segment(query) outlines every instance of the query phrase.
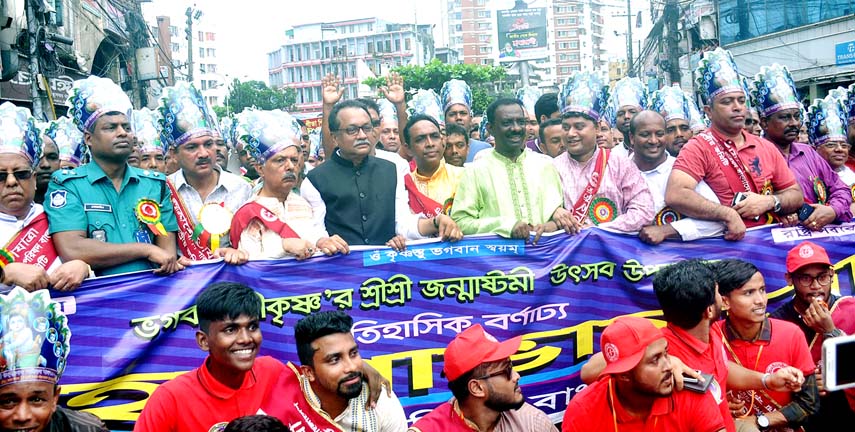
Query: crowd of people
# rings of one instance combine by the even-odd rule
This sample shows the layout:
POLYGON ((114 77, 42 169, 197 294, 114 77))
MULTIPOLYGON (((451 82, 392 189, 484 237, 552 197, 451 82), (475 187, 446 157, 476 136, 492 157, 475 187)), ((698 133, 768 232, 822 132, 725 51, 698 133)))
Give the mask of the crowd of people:
MULTIPOLYGON (((805 109, 789 71, 778 64, 763 68, 751 82, 742 78, 729 52, 719 48, 705 53, 696 72, 702 111, 691 94, 672 86, 650 93, 637 78, 623 78, 611 89, 592 73, 576 73, 556 95, 525 87, 514 97, 493 100, 479 122, 472 111, 472 91, 464 80, 449 80, 440 91, 416 90, 408 103, 405 82, 392 72, 379 99, 344 99, 339 79, 331 74, 323 79, 323 122, 316 134, 286 111, 250 109, 218 121, 197 90, 187 82, 163 89, 157 110, 134 110, 125 92, 108 78, 91 77, 74 83, 67 117, 39 125, 26 108, 0 104, 0 239, 7 245, 0 253, 0 283, 21 305, 29 301, 27 291, 76 289, 87 277, 147 270, 167 276, 197 261, 219 258, 233 266, 257 259, 347 254, 352 246, 384 246, 403 251, 408 241, 431 238, 454 242, 468 235, 490 233, 537 243, 543 233, 563 231, 572 236, 593 226, 633 234, 648 244, 719 236, 736 241, 751 227, 771 224, 815 230, 852 220, 855 191, 855 86, 838 88, 805 109), (232 150, 241 166, 230 173, 232 150)), ((835 304, 850 304, 828 294, 830 264, 824 252, 808 244, 817 261, 787 269, 798 295, 775 316, 796 326, 766 318, 763 277, 749 262, 679 263, 659 272, 654 286, 669 325, 663 333, 638 320, 619 320, 603 335, 604 355, 586 366, 595 385, 572 401, 563 429, 589 430, 577 410, 610 409, 614 424, 654 421, 674 409, 710 414, 698 430, 803 426, 821 408, 814 371, 818 344, 793 347, 786 338, 834 337, 850 330, 834 321, 835 304), (671 391, 672 372, 685 364, 712 374, 721 391, 711 412, 701 398, 671 391), (774 337, 785 336, 785 348, 761 350, 774 337), (789 366, 765 375, 757 370, 775 361, 789 366), (718 321, 718 309, 728 309, 728 320, 718 321), (635 335, 637 344, 625 346, 627 334, 635 335)), ((297 325, 300 367, 256 356, 261 341, 257 312, 248 287, 216 285, 200 296, 198 344, 210 356, 199 369, 162 387, 152 396, 137 425, 138 430, 204 430, 261 410, 292 425, 295 406, 266 406, 268 391, 301 391, 315 416, 306 422, 330 422, 355 430, 405 430, 407 425, 397 399, 379 374, 362 366, 346 314, 314 314, 297 325), (187 391, 211 402, 195 415, 176 414, 187 391)), ((455 399, 411 426, 416 430, 548 430, 551 425, 543 413, 524 403, 510 358, 520 341, 498 342, 477 326, 459 334, 445 352, 445 373, 455 399)), ((826 405, 851 415, 845 399, 826 405)), ((56 372, 51 393, 41 389, 56 406, 56 372)), ((71 421, 92 422, 59 409, 71 421)), ((0 412, 3 406, 5 376, 0 382, 0 412)), ((18 363, 4 353, 8 372, 18 363)), ((682 431, 685 424, 662 419, 682 431)))

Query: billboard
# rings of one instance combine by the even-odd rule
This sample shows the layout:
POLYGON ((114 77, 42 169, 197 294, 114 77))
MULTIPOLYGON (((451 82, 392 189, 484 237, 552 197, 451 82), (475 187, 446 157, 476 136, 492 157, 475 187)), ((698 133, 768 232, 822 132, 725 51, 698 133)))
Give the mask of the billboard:
POLYGON ((509 62, 544 58, 548 57, 547 26, 547 8, 521 8, 519 9, 498 10, 496 14, 498 51, 498 62, 509 62))

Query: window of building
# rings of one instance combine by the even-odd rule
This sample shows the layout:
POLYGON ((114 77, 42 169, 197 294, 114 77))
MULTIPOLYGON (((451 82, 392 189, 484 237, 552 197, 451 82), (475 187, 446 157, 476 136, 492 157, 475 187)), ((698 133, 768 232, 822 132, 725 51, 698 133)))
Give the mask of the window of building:
POLYGON ((487 0, 476 0, 476 4, 479 6, 481 6, 485 5, 486 1, 487 0))
POLYGON ((578 36, 578 30, 574 29, 567 31, 569 36, 574 37, 574 36, 578 36))
POLYGON ((479 30, 487 30, 491 28, 491 24, 489 23, 479 23, 478 22, 477 27, 479 30))
POLYGON ((394 41, 394 52, 400 52, 401 50, 401 40, 397 38, 394 41))
POLYGON ((204 58, 205 56, 205 48, 199 48, 199 56, 200 58, 204 58))
POLYGON ((577 41, 570 41, 569 44, 569 48, 572 49, 578 49, 579 47, 579 42, 577 41))
POLYGON ((202 80, 201 83, 201 90, 207 90, 208 88, 208 84, 207 80, 202 80))
POLYGON ((479 18, 490 18, 491 16, 491 11, 489 10, 480 10, 482 11, 478 11, 477 16, 479 18))
POLYGON ((385 51, 383 52, 392 52, 391 49, 391 43, 389 40, 385 40, 384 43, 384 47, 385 51))
POLYGON ((411 40, 411 38, 407 38, 406 37, 404 47, 405 45, 405 51, 411 51, 412 47, 411 40))
POLYGON ((487 59, 482 59, 481 62, 482 65, 492 65, 494 64, 494 60, 491 58, 485 58, 487 59))
POLYGON ((209 64, 208 67, 208 72, 211 73, 216 73, 217 71, 217 65, 215 64, 209 64))
POLYGON ((213 48, 207 48, 207 56, 210 57, 216 57, 215 49, 213 48))
POLYGON ((179 44, 175 43, 171 43, 171 48, 172 52, 176 52, 180 50, 180 48, 179 44))
POLYGON ((561 74, 566 74, 570 73, 570 68, 568 67, 560 67, 559 69, 561 74))
POLYGON ((207 71, 207 65, 205 64, 199 64, 199 71, 202 73, 206 73, 207 71))
POLYGON ((479 48, 479 52, 482 54, 488 54, 492 52, 492 47, 488 46, 483 46, 479 48))
POLYGON ((568 19, 567 17, 568 24, 573 25, 577 24, 577 17, 569 17, 568 19))
POLYGON ((169 26, 169 32, 171 36, 176 37, 178 36, 178 30, 176 26, 169 26))
POLYGON ((560 44, 559 42, 559 48, 562 49, 569 49, 569 43, 565 42, 561 42, 560 44))
POLYGON ((205 32, 199 31, 197 33, 197 39, 200 43, 201 42, 205 40, 204 33, 205 32))

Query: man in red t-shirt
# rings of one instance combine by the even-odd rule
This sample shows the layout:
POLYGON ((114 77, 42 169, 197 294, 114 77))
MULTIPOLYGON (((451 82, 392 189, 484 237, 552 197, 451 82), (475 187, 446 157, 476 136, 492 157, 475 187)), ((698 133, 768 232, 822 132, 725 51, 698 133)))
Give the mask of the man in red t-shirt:
POLYGON ((772 214, 791 214, 798 210, 804 201, 802 192, 782 155, 773 144, 764 139, 744 132, 744 122, 747 114, 746 93, 730 53, 720 48, 706 52, 699 71, 704 79, 700 90, 705 102, 704 110, 711 122, 710 129, 694 137, 684 146, 676 160, 666 190, 665 203, 682 214, 693 218, 721 221, 727 225, 726 239, 737 240, 743 238, 746 227, 761 225, 775 220, 772 214), (699 181, 705 181, 717 195, 719 203, 710 202, 694 191, 699 181), (744 199, 734 200, 738 192, 744 199))
POLYGON ((724 342, 729 360, 758 372, 771 374, 781 367, 792 366, 801 370, 806 379, 799 392, 777 392, 765 389, 728 392, 732 412, 738 417, 754 423, 760 431, 772 428, 792 430, 805 425, 809 417, 818 412, 820 406, 813 361, 803 334, 797 326, 789 322, 766 317, 767 296, 764 278, 755 265, 745 261, 730 259, 713 264, 723 303, 722 309, 727 311, 727 319, 716 323, 725 337, 724 342))
POLYGON ((708 393, 698 393, 686 390, 675 391, 671 364, 667 355, 668 343, 661 331, 645 318, 626 316, 617 319, 605 329, 601 337, 601 345, 606 365, 597 381, 575 396, 567 407, 563 421, 562 432, 601 431, 643 431, 648 430, 663 431, 702 432, 725 431, 725 427, 714 398, 708 393))

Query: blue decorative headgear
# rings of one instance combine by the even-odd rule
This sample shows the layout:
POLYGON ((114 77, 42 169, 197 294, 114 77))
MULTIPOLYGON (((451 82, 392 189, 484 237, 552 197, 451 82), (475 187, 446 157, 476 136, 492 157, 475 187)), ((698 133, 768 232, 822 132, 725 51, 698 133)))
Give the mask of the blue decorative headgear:
POLYGON ((444 114, 452 104, 462 104, 471 110, 472 102, 472 92, 469 86, 465 81, 457 79, 453 79, 444 83, 440 91, 440 95, 442 110, 444 114))
MULTIPOLYGON (((444 111, 440 103, 440 99, 432 89, 425 90, 420 88, 413 96, 411 100, 407 103, 408 107, 408 113, 409 117, 419 114, 424 114, 433 117, 441 125, 445 125, 444 111)), ((460 80, 451 80, 455 82, 460 80)))
POLYGON ((848 87, 849 88, 838 87, 829 91, 828 95, 841 101, 845 109, 845 113, 849 124, 855 123, 855 82, 848 87))
POLYGON ((199 91, 191 84, 184 82, 179 82, 174 86, 164 88, 159 101, 158 110, 161 114, 162 140, 169 146, 179 146, 194 138, 202 136, 213 136, 217 126, 209 114, 207 105, 199 91))
POLYGON ((73 118, 78 128, 82 131, 91 131, 98 119, 105 114, 112 112, 118 112, 124 114, 130 119, 133 106, 129 98, 119 86, 109 79, 90 75, 88 78, 74 82, 68 101, 69 110, 68 115, 73 118))
POLYGON ((743 82, 739 75, 737 67, 730 52, 719 47, 714 50, 705 52, 703 57, 699 62, 698 67, 695 71, 699 91, 705 103, 709 104, 718 95, 735 91, 742 91, 747 95, 743 82))
POLYGON ((49 123, 45 133, 55 144, 58 150, 60 161, 64 161, 79 166, 82 162, 87 151, 87 148, 84 142, 84 135, 77 127, 72 119, 67 117, 62 117, 49 123))
POLYGON ((801 105, 797 89, 790 73, 786 67, 774 63, 772 66, 763 66, 755 77, 753 84, 754 88, 752 93, 756 106, 761 117, 767 117, 780 110, 801 108, 801 105))
POLYGON ((633 77, 624 77, 617 82, 611 92, 611 96, 609 100, 610 107, 616 112, 623 106, 636 106, 643 110, 647 108, 649 93, 647 87, 643 84, 639 78, 633 77))
POLYGON ((542 95, 542 91, 536 87, 530 86, 525 86, 517 90, 516 97, 523 105, 528 115, 535 116, 535 104, 542 95))
POLYGON ((220 119, 219 124, 219 129, 225 142, 227 146, 232 147, 234 144, 232 140, 232 129, 233 117, 227 116, 220 119))
POLYGON ((652 94, 650 105, 650 109, 659 113, 665 118, 666 122, 675 119, 681 119, 690 122, 691 116, 689 104, 694 102, 689 100, 687 96, 678 85, 666 87, 656 91, 652 94))
POLYGON ((143 108, 140 110, 135 110, 133 114, 132 125, 133 130, 138 140, 140 153, 159 152, 164 155, 169 148, 163 142, 161 131, 161 115, 156 111, 151 110, 147 108, 143 108))
POLYGON ((386 99, 380 99, 378 102, 379 110, 379 114, 381 122, 392 121, 397 125, 398 121, 397 111, 395 105, 390 102, 386 99))
POLYGON ((811 144, 815 146, 821 145, 831 140, 843 141, 847 141, 847 121, 844 104, 839 100, 831 95, 827 95, 824 99, 816 99, 812 105, 808 108, 808 133, 811 144))
POLYGON ((235 119, 237 133, 240 140, 245 144, 246 148, 260 164, 264 164, 267 159, 274 155, 291 146, 300 146, 301 129, 295 118, 288 113, 280 110, 266 111, 250 109, 239 113, 235 119))
POLYGON ((609 98, 609 94, 608 87, 604 85, 601 79, 596 75, 587 72, 575 73, 569 77, 564 85, 560 95, 559 106, 562 115, 568 113, 580 113, 592 118, 595 122, 599 122, 600 118, 604 116, 609 98))
POLYGON ((6 295, 0 295, 0 337, 4 343, 0 347, 0 387, 21 382, 44 382, 56 384, 65 369, 67 357, 70 350, 69 341, 71 336, 66 317, 62 312, 59 304, 51 300, 48 290, 40 290, 30 293, 20 287, 16 287, 6 295))
POLYGON ((694 101, 690 99, 687 94, 689 112, 690 116, 689 120, 690 128, 695 132, 707 129, 709 126, 708 120, 705 115, 701 113, 694 101))
POLYGON ((0 153, 11 153, 20 155, 25 157, 33 168, 37 167, 42 151, 42 143, 41 132, 36 126, 35 120, 31 115, 29 109, 16 106, 10 102, 5 102, 0 107, 0 153))

